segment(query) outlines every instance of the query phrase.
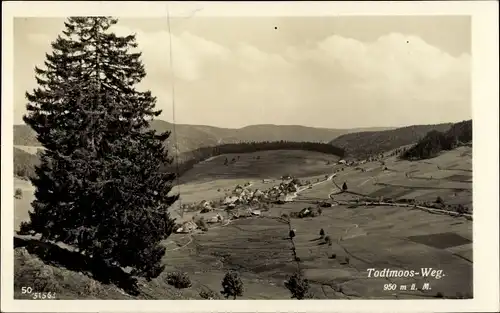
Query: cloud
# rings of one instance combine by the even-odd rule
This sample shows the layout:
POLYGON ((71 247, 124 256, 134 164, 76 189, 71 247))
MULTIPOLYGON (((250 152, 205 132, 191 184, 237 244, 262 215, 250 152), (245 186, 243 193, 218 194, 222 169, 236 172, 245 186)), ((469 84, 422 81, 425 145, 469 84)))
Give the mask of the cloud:
POLYGON ((41 45, 39 44, 46 45, 55 39, 53 38, 47 34, 43 33, 29 33, 31 34, 27 34, 27 40, 36 45, 41 45))
POLYGON ((172 71, 171 63, 170 59, 172 55, 173 70, 176 77, 184 80, 191 81, 197 80, 203 77, 203 64, 211 59, 223 59, 231 53, 227 49, 215 43, 193 35, 185 31, 179 35, 169 35, 168 31, 145 32, 141 31, 135 31, 125 27, 117 25, 111 29, 119 35, 124 35, 135 34, 139 47, 143 54, 143 59, 148 71, 160 72, 167 73, 172 71))
MULTIPOLYGON (((348 127, 368 125, 380 126, 439 122, 443 120, 457 120, 470 117, 471 80, 470 75, 471 59, 470 55, 453 56, 415 36, 396 33, 386 34, 371 42, 367 42, 335 35, 304 45, 258 45, 247 41, 220 43, 196 33, 182 31, 170 35, 167 30, 149 31, 136 30, 119 23, 111 29, 121 36, 135 33, 148 75, 141 85, 151 90, 158 99, 157 107, 163 110, 163 119, 172 120, 172 106, 175 101, 176 121, 180 123, 211 124, 232 127, 258 123, 303 124, 321 127, 348 127), (172 83, 175 83, 175 100, 173 96, 172 83)), ((49 35, 31 33, 28 39, 34 44, 47 46, 49 35)))

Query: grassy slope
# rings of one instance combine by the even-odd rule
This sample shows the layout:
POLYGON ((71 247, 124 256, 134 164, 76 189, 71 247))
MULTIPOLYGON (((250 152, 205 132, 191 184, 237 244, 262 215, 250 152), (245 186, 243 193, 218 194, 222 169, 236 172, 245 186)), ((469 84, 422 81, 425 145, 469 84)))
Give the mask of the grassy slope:
POLYGON ((340 160, 337 156, 317 152, 307 151, 282 150, 237 154, 226 154, 209 159, 196 165, 181 177, 181 182, 211 181, 221 179, 252 179, 279 178, 286 174, 299 177, 313 176, 328 172, 332 166, 327 164, 340 160), (230 161, 234 158, 235 162, 224 166, 225 157, 230 161))
POLYGON ((449 129, 452 124, 450 123, 444 123, 446 124, 426 125, 418 125, 399 128, 390 130, 363 132, 359 132, 340 136, 330 141, 331 144, 345 149, 348 155, 362 158, 374 154, 382 153, 399 147, 411 144, 416 142, 426 135, 431 130, 445 131, 449 129))
MULTIPOLYGON (((432 297, 438 292, 453 298, 458 292, 464 295, 472 293, 472 243, 458 243, 450 236, 445 247, 438 248, 411 241, 410 236, 427 236, 432 243, 434 234, 449 232, 472 240, 472 222, 464 219, 429 213, 409 208, 385 207, 347 207, 343 205, 324 209, 321 217, 292 220, 292 226, 297 229, 295 244, 307 278, 312 282, 312 289, 317 298, 394 298, 395 296, 382 290, 383 285, 390 282, 385 279, 366 279, 366 268, 414 268, 418 270, 423 266, 444 269, 447 276, 441 279, 393 279, 392 281, 403 284, 427 281, 431 283, 432 292, 412 292, 394 291, 399 297, 410 298, 432 297), (317 239, 320 227, 335 240, 333 246, 321 245, 317 239), (339 262, 346 256, 351 257, 348 265, 339 262), (338 256, 334 259, 328 258, 333 252, 338 256)), ((239 269, 245 285, 244 299, 288 299, 289 295, 282 283, 286 275, 294 271, 287 239, 287 226, 270 219, 255 218, 235 221, 224 227, 213 228, 206 233, 195 235, 173 235, 166 240, 167 252, 163 261, 167 267, 160 277, 150 282, 140 281, 141 295, 131 297, 112 284, 104 284, 76 270, 69 270, 42 261, 33 253, 29 253, 21 248, 16 249, 16 276, 19 284, 31 284, 33 273, 50 273, 39 279, 47 279, 61 291, 60 298, 135 299, 199 299, 198 291, 209 288, 218 293, 223 275, 229 269, 239 269), (166 272, 180 270, 188 273, 194 283, 190 289, 177 290, 165 283, 166 272)), ((455 150, 446 152, 431 161, 408 162, 390 158, 385 161, 389 171, 384 171, 376 161, 364 165, 365 173, 350 167, 338 173, 336 180, 340 184, 345 181, 352 192, 390 197, 414 197, 424 201, 433 201, 438 195, 448 203, 460 203, 470 206, 472 200, 471 183, 464 183, 472 174, 471 148, 461 147, 455 150), (405 173, 411 173, 412 178, 405 177, 405 173)), ((303 192, 295 202, 273 207, 269 213, 274 216, 300 210, 305 206, 314 205, 312 201, 328 199, 329 194, 337 190, 333 184, 326 182, 303 192)), ((266 167, 286 163, 293 168, 298 166, 297 159, 268 154, 267 158, 240 160, 247 163, 254 162, 266 167)), ((29 193, 27 188, 23 199, 15 199, 16 216, 29 209, 29 193)), ((316 168, 315 157, 308 153, 301 162, 305 176, 316 168)), ((197 168, 197 176, 212 175, 213 167, 206 164, 197 168)), ((235 181, 231 179, 213 180, 220 187, 234 188, 235 181)), ((211 191, 215 198, 223 195, 212 188, 205 191, 207 196, 211 191)), ((253 166, 247 165, 247 172, 240 172, 239 179, 243 179, 253 166)), ((199 190, 194 184, 188 184, 194 191, 199 190)), ((348 194, 343 198, 354 197, 348 194)))

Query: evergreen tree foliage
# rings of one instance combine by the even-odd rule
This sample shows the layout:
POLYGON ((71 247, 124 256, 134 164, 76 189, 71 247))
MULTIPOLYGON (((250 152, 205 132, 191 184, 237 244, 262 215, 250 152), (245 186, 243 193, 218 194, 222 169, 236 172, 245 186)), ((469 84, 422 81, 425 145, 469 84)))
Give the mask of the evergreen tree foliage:
POLYGON ((242 296, 243 294, 243 284, 240 277, 239 277, 238 273, 234 272, 227 272, 222 281, 222 285, 223 289, 220 293, 226 298, 233 297, 234 300, 238 296, 242 296))
POLYGON ((79 251, 94 258, 100 258, 108 264, 133 267, 133 274, 149 278, 158 276, 163 269, 159 263, 166 249, 158 244, 171 234, 174 223, 167 210, 178 199, 178 195, 169 195, 176 174, 160 172, 160 164, 173 162, 162 144, 171 133, 157 134, 149 128, 150 121, 162 112, 154 109, 156 100, 149 91, 140 92, 134 87, 147 75, 139 54, 131 50, 138 47, 134 35, 120 37, 109 30, 118 20, 110 17, 71 17, 65 23, 65 29, 52 44, 53 52, 46 55, 45 69, 35 68, 38 88, 25 95, 29 102, 24 120, 37 134, 38 141, 46 148, 36 169, 36 174, 32 181, 36 189, 30 221, 22 225, 22 231, 41 234, 43 240, 60 241, 77 247, 79 251))
POLYGON ((295 273, 284 283, 286 288, 291 292, 292 296, 292 298, 299 300, 310 298, 312 298, 312 294, 309 292, 310 286, 308 280, 302 277, 303 276, 299 273, 295 273))
POLYGON ((428 132, 425 136, 409 149, 403 151, 400 157, 407 160, 414 160, 427 159, 435 157, 442 151, 451 150, 461 145, 472 141, 472 120, 468 120, 459 122, 452 125, 449 130, 445 132, 433 131, 428 132))

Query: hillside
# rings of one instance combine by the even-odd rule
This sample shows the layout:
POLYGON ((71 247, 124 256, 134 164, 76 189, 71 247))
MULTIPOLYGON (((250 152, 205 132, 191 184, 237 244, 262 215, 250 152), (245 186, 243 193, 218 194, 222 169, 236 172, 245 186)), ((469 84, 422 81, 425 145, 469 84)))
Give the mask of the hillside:
MULTIPOLYGON (((282 153, 286 153, 285 151, 301 151, 325 154, 337 157, 344 157, 344 150, 326 143, 310 142, 299 142, 279 141, 267 142, 251 142, 231 143, 218 145, 211 147, 203 147, 192 151, 186 152, 180 154, 177 162, 165 167, 165 170, 169 172, 176 172, 181 176, 185 173, 193 168, 197 164, 203 161, 222 155, 232 154, 236 155, 250 153, 283 150, 282 153)), ((231 161, 232 157, 225 156, 228 160, 225 165, 231 161)), ((281 160, 277 159, 277 163, 281 160)))
MULTIPOLYGON (((176 135, 172 134, 168 140, 170 147, 174 147, 174 142, 177 141, 178 152, 181 153, 194 150, 198 148, 217 145, 223 143, 250 142, 275 141, 279 140, 300 142, 327 142, 333 138, 349 133, 363 131, 372 130, 389 129, 387 128, 365 128, 343 129, 331 129, 300 126, 278 125, 253 125, 237 129, 221 128, 211 126, 178 124, 175 127, 176 135)), ((35 133, 26 125, 14 125, 14 145, 31 146, 35 146, 39 145, 36 139, 35 133)), ((151 123, 151 127, 159 132, 174 130, 174 124, 161 120, 155 120, 151 123)))
POLYGON ((14 145, 29 146, 40 146, 40 144, 36 138, 36 135, 34 131, 27 125, 21 124, 23 125, 14 125, 13 130, 13 135, 14 145))
POLYGON ((35 165, 39 165, 39 157, 35 154, 29 153, 18 148, 14 147, 13 155, 13 159, 14 175, 20 177, 29 177, 35 174, 35 165))
POLYGON ((288 175, 302 177, 320 175, 329 172, 334 163, 340 159, 337 155, 303 150, 267 150, 250 153, 230 153, 216 156, 199 163, 193 165, 192 169, 187 170, 181 177, 181 182, 206 181, 210 181, 218 179, 251 179, 278 178, 284 175, 288 175))
POLYGON ((330 141, 332 145, 345 149, 347 155, 359 158, 365 158, 371 155, 375 155, 407 145, 415 143, 427 134, 430 130, 444 131, 448 130, 453 123, 443 123, 445 124, 427 125, 416 125, 388 130, 351 133, 340 136, 330 141))
POLYGON ((412 160, 429 159, 437 156, 442 150, 451 150, 461 145, 468 143, 472 141, 472 120, 468 120, 453 124, 446 132, 442 132, 435 130, 428 132, 425 137, 418 141, 415 145, 404 152, 401 156, 403 159, 412 160))

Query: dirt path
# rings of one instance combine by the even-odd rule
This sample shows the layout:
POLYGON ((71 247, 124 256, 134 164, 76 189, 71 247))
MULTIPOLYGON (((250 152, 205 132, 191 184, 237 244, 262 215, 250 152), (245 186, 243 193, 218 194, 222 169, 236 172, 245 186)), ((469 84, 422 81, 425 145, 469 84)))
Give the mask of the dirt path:
MULTIPOLYGON (((293 193, 291 197, 289 198, 292 202, 297 196, 298 198, 299 193, 300 193, 308 189, 309 189, 309 184, 308 186, 305 186, 299 187, 297 191, 293 193)), ((331 174, 325 180, 311 184, 310 186, 312 186, 313 187, 331 180, 334 175, 336 174, 331 174)))

